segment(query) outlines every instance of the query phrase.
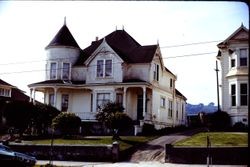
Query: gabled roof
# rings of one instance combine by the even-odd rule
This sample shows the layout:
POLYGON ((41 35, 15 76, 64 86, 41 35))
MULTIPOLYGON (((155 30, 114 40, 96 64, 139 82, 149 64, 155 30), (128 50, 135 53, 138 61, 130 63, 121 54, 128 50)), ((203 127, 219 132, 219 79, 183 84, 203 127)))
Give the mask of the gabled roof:
POLYGON ((5 85, 11 87, 11 97, 6 97, 0 96, 0 100, 10 100, 25 101, 29 101, 29 96, 28 96, 24 93, 25 92, 12 85, 0 79, 0 85, 5 85))
POLYGON ((176 89, 175 90, 176 95, 180 96, 181 97, 185 100, 187 100, 187 99, 181 92, 176 89))
POLYGON ((66 25, 67 24, 64 24, 52 40, 46 48, 46 49, 50 47, 57 46, 67 46, 71 47, 80 48, 76 41, 75 40, 73 36, 66 25))
MULTIPOLYGON (((226 39, 222 42, 217 45, 219 48, 225 46, 223 45, 227 45, 229 41, 233 39, 234 37, 240 33, 245 32, 246 32, 248 35, 249 31, 243 24, 234 32, 226 39)), ((240 40, 247 40, 248 42, 248 37, 247 38, 243 38, 240 40)))
POLYGON ((0 80, 0 85, 3 85, 13 87, 12 85, 6 82, 1 79, 0 80))
POLYGON ((86 48, 82 50, 81 54, 77 61, 75 65, 82 65, 92 54, 100 45, 103 42, 104 38, 107 43, 121 58, 124 61, 128 63, 147 63, 151 62, 158 46, 159 45, 154 45, 142 46, 134 39, 124 30, 116 30, 103 38, 99 40, 92 42, 92 44, 86 48))

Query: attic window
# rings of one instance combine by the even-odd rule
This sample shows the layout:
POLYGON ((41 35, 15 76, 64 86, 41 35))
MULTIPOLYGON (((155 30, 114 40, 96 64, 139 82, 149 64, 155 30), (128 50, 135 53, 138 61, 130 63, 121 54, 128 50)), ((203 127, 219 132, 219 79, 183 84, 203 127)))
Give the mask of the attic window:
POLYGON ((0 96, 9 97, 11 96, 11 90, 9 89, 0 88, 0 96))
POLYGON ((157 81, 159 81, 159 65, 158 64, 154 64, 153 75, 153 79, 157 81))
POLYGON ((111 77, 112 75, 112 60, 110 59, 106 60, 97 60, 97 77, 111 77))

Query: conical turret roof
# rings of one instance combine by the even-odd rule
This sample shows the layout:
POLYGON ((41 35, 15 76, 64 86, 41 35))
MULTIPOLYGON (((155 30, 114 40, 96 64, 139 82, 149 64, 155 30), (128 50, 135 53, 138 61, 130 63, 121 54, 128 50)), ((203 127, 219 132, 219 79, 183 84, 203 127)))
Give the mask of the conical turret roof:
POLYGON ((66 25, 65 23, 60 30, 58 32, 53 39, 46 48, 46 49, 50 47, 59 46, 68 46, 73 47, 80 48, 73 36, 66 25))

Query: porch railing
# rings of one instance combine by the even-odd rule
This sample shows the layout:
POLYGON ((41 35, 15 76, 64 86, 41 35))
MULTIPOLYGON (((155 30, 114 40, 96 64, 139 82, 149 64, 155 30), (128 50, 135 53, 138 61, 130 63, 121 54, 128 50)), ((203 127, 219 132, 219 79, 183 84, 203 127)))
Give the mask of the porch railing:
POLYGON ((77 116, 81 118, 81 120, 96 120, 96 116, 95 118, 96 112, 79 112, 74 114, 78 115, 77 116))

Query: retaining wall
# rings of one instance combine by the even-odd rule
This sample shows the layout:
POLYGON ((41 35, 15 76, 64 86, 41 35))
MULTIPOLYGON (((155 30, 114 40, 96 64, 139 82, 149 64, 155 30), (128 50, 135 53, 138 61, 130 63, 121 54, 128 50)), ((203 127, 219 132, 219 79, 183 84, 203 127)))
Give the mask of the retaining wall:
POLYGON ((248 163, 248 147, 212 147, 208 149, 209 148, 203 147, 192 147, 172 146, 171 144, 167 144, 165 148, 166 152, 165 156, 166 154, 165 161, 168 162, 173 163, 194 164, 207 164, 207 158, 209 154, 210 156, 210 164, 214 164, 235 165, 247 165, 248 163))
POLYGON ((115 162, 119 160, 119 143, 115 142, 111 145, 53 145, 53 147, 50 146, 52 145, 41 145, 18 144, 9 144, 9 147, 16 151, 24 153, 35 156, 38 159, 43 160, 50 160, 52 157, 52 160, 60 160, 91 161, 104 161, 115 162))

